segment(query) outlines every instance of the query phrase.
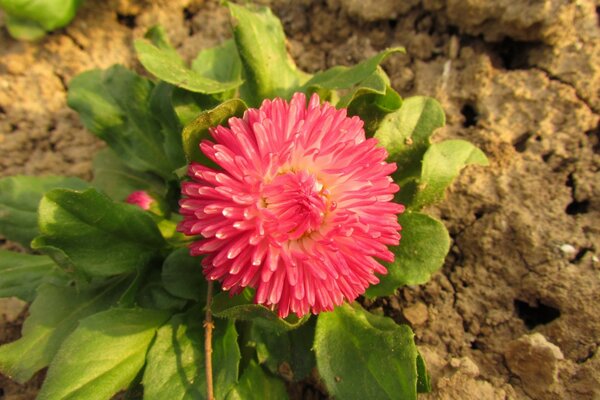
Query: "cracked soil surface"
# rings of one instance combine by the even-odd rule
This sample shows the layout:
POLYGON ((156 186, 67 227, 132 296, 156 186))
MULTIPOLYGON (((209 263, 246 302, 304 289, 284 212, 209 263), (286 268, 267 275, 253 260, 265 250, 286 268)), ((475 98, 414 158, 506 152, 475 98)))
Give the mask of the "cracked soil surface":
MULTIPOLYGON (((528 2, 472 0, 266 0, 283 22, 292 55, 302 69, 312 72, 339 64, 353 64, 389 46, 405 46, 408 53, 387 60, 384 66, 401 96, 426 95, 438 98, 447 113, 447 127, 439 131, 435 138, 465 138, 484 149, 492 165, 487 168, 468 168, 449 191, 446 202, 430 211, 446 223, 454 243, 443 269, 424 286, 404 288, 395 296, 369 304, 400 322, 410 323, 431 372, 434 390, 422 399, 600 399, 600 176, 600 0, 536 0, 528 2)), ((8 36, 0 19, 0 176, 59 174, 90 178, 91 157, 103 145, 84 129, 76 114, 66 106, 66 89, 71 78, 84 70, 120 63, 140 71, 131 43, 155 23, 165 26, 175 46, 190 60, 202 48, 215 45, 230 36, 227 11, 214 0, 88 0, 70 25, 33 44, 18 42, 8 36)), ((25 311, 21 302, 0 302, 0 343, 17 339, 25 311)), ((43 373, 21 387, 0 375, 0 399, 33 399, 43 377, 43 373)), ((296 398, 326 398, 316 384, 290 388, 296 398)))

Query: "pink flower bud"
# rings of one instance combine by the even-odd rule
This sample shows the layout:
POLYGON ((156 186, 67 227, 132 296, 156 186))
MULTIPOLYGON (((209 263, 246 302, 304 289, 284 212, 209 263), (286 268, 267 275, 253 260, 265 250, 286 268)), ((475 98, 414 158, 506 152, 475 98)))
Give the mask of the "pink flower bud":
POLYGON ((143 191, 134 191, 127 197, 126 202, 130 204, 136 205, 145 210, 149 210, 151 205, 155 201, 147 192, 143 191))

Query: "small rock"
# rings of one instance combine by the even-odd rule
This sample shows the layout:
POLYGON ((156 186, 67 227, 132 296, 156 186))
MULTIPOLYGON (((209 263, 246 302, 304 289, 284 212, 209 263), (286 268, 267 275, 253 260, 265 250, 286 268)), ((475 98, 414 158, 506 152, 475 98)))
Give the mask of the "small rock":
POLYGON ((549 390, 551 386, 558 382, 558 367, 559 361, 565 359, 559 347, 547 341, 545 337, 539 333, 535 333, 530 335, 525 335, 509 343, 508 347, 504 355, 508 366, 511 371, 522 379, 525 391, 533 397, 538 397, 540 394, 549 390))
POLYGON ((27 305, 27 303, 14 297, 4 298, 0 299, 0 318, 2 317, 8 322, 14 322, 23 311, 27 305))
POLYGON ((404 316, 411 324, 411 325, 416 326, 424 324, 428 319, 428 310, 426 305, 419 302, 411 306, 403 309, 402 312, 404 316))
POLYGON ((452 358, 450 362, 450 366, 454 368, 459 369, 462 374, 475 378, 479 376, 480 372, 479 368, 470 358, 466 357, 460 358, 452 358))
POLYGON ((577 251, 577 249, 573 246, 569 244, 562 244, 559 248, 562 252, 568 255, 575 254, 577 251))
POLYGON ((361 19, 367 22, 372 22, 382 20, 387 20, 394 19, 398 16, 406 13, 413 7, 418 4, 418 0, 379 0, 376 7, 372 2, 366 2, 362 0, 339 0, 339 5, 350 15, 361 19))

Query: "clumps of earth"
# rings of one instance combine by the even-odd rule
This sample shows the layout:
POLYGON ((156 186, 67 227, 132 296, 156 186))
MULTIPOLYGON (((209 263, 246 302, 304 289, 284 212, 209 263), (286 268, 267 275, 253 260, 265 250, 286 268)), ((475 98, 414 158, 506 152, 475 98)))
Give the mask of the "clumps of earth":
MULTIPOLYGON (((446 223, 454 243, 443 269, 423 286, 402 288, 397 295, 366 305, 411 326, 432 375, 433 391, 422 399, 600 399, 600 315, 597 308, 600 303, 600 33, 598 0, 537 0, 528 2, 471 0, 266 0, 283 22, 290 50, 300 67, 311 72, 340 64, 354 64, 389 46, 405 46, 407 54, 391 58, 383 64, 395 88, 405 97, 418 94, 437 97, 447 113, 447 125, 435 137, 468 139, 484 150, 491 162, 490 168, 469 167, 449 191, 445 202, 431 211, 446 223)), ((201 49, 230 37, 227 11, 213 0, 87 0, 70 26, 32 44, 13 41, 0 26, 0 176, 19 174, 61 174, 90 178, 91 157, 103 145, 84 130, 76 114, 66 106, 66 89, 71 78, 84 70, 120 63, 140 71, 131 43, 153 24, 163 24, 178 49, 189 60, 201 49)), ((5 300, 0 307, 2 316, 0 343, 17 339, 26 310, 23 303, 5 300)), ((0 376, 0 397, 8 399, 33 399, 44 372, 22 387, 0 376)), ((318 384, 307 382, 290 390, 296 398, 325 398, 318 384)))

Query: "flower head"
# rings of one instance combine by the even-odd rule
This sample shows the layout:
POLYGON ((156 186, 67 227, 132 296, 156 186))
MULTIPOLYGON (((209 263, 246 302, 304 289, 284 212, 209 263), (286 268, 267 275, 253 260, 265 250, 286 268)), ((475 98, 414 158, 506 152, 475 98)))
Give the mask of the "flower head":
POLYGON ((189 168, 190 181, 182 185, 181 215, 185 216, 178 229, 188 235, 203 235, 201 239, 191 245, 191 255, 203 255, 202 264, 207 279, 222 281, 222 288, 238 294, 246 287, 256 288, 255 302, 278 310, 279 316, 284 317, 291 312, 301 316, 311 311, 315 313, 332 309, 346 300, 352 301, 370 285, 378 282, 375 272, 384 274, 388 271, 376 259, 392 262, 394 255, 386 246, 398 244, 400 237, 397 216, 405 207, 393 202, 393 195, 399 189, 389 176, 397 165, 384 162, 388 152, 377 146, 377 139, 366 139, 362 121, 357 117, 347 117, 345 109, 338 110, 328 103, 320 104, 319 96, 313 95, 307 105, 305 95, 297 92, 289 103, 281 99, 265 100, 259 109, 248 109, 242 118, 230 118, 227 127, 218 126, 209 130, 215 142, 206 140, 200 144, 201 151, 221 168, 216 170, 193 162, 189 168))

